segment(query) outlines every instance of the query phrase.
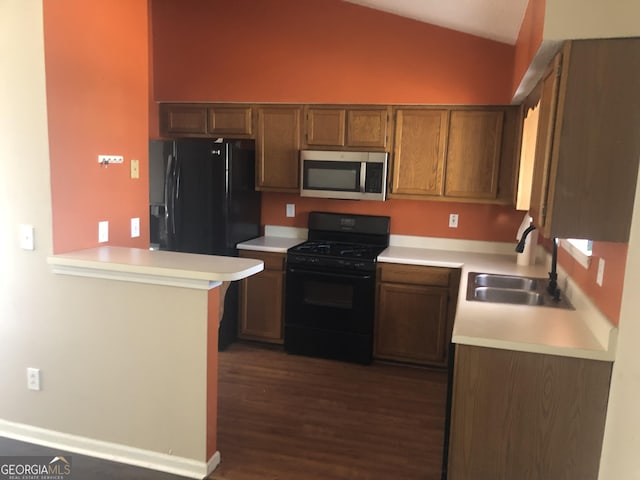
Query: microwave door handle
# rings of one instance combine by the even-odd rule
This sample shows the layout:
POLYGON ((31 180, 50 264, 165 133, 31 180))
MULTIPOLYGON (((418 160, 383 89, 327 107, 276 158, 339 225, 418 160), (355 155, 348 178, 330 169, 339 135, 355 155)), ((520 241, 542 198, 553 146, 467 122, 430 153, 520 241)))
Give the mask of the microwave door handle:
POLYGON ((365 192, 366 172, 366 167, 367 163, 365 162, 361 162, 360 175, 360 192, 363 193, 365 192))

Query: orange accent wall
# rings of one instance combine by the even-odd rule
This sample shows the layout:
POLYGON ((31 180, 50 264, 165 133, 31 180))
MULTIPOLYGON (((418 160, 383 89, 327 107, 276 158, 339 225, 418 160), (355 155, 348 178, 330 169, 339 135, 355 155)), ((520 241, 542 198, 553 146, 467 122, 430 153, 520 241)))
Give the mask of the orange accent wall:
POLYGON ((110 0, 43 0, 46 80, 51 177, 54 253, 98 246, 98 221, 109 220, 109 245, 148 247, 149 232, 148 195, 148 45, 148 19, 147 0, 114 1, 110 0), (124 164, 103 167, 98 164, 98 154, 124 155, 124 164), (141 219, 141 236, 136 239, 130 239, 130 220, 133 216, 141 219), (130 159, 140 160, 140 180, 130 180, 130 159))
POLYGON ((515 48, 514 68, 513 77, 512 93, 515 93, 531 62, 542 43, 543 38, 544 20, 546 4, 546 0, 529 0, 521 26, 515 48))
POLYGON ((217 425, 218 369, 218 337, 220 297, 220 288, 215 288, 208 291, 207 340, 207 374, 206 372, 207 383, 206 448, 206 461, 210 460, 217 450, 217 425))
MULTIPOLYGON (((558 247, 558 264, 562 266, 568 274, 611 322, 616 327, 619 323, 628 245, 627 243, 600 242, 594 240, 590 265, 587 270, 580 264, 562 247, 558 247), (596 283, 599 258, 605 259, 605 268, 602 287, 596 283)), ((542 239, 542 243, 547 251, 551 252, 551 241, 547 239, 542 239)))
MULTIPOLYGON (((514 47, 337 0, 310 1, 286 0, 259 2, 252 0, 151 0, 154 93, 156 101, 221 101, 319 103, 343 103, 510 104, 514 47)), ((306 211, 322 210, 391 215, 394 233, 512 241, 521 219, 512 208, 395 200, 391 202, 357 202, 312 200, 291 196, 263 193, 262 224, 306 226, 306 211), (285 199, 298 204, 298 215, 293 222, 283 216, 285 199), (462 217, 458 230, 448 229, 444 215, 456 210, 462 217)), ((151 136, 157 136, 158 118, 153 116, 151 136)))
POLYGON ((447 202, 428 202, 417 200, 388 200, 384 202, 319 199, 303 197, 294 194, 270 193, 265 203, 264 199, 267 195, 263 195, 262 223, 266 224, 307 228, 308 212, 313 210, 375 215, 386 215, 391 217, 391 233, 396 234, 480 240, 513 242, 515 248, 517 228, 522 220, 523 214, 508 206, 487 205, 447 202), (457 213, 459 217, 459 228, 448 228, 449 213, 457 213), (288 219, 285 214, 287 202, 296 204, 296 216, 288 219))
POLYGON ((427 103, 510 104, 514 47, 337 0, 182 0, 151 0, 154 37, 155 100, 160 101, 209 101, 379 103, 427 103))

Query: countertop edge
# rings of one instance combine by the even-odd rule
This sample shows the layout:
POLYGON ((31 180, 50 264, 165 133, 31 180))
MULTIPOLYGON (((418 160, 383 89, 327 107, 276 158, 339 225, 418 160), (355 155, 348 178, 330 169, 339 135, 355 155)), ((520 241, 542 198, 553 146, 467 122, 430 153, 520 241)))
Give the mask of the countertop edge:
POLYGON ((483 347, 537 354, 542 354, 601 361, 612 362, 615 360, 615 353, 607 350, 593 350, 578 348, 567 349, 566 347, 557 347, 549 345, 531 344, 513 341, 513 342, 482 337, 472 337, 461 335, 454 335, 451 342, 459 345, 463 345, 483 347))
MULTIPOLYGON (((205 290, 209 290, 218 286, 223 282, 237 281, 260 272, 264 269, 264 264, 261 260, 243 259, 238 259, 238 268, 229 269, 229 261, 236 257, 222 257, 226 263, 224 271, 215 272, 215 259, 211 256, 206 256, 209 264, 209 270, 189 268, 188 262, 183 266, 178 267, 174 264, 153 264, 145 263, 149 258, 145 250, 122 247, 97 247, 99 248, 48 256, 46 261, 51 267, 52 272, 57 274, 131 282, 205 290), (134 251, 142 258, 137 262, 120 259, 97 259, 99 255, 112 252, 127 253, 134 251), (94 252, 97 258, 90 258, 94 252)), ((174 255, 173 260, 181 258, 174 255)))

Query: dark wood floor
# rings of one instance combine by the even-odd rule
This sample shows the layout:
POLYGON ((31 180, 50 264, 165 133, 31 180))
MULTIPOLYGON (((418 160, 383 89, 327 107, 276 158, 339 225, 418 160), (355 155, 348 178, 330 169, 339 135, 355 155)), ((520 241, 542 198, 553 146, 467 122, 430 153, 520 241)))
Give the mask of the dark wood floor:
MULTIPOLYGON (((211 476, 210 480, 356 480, 360 479, 387 480, 439 480, 443 441, 446 388, 446 374, 440 371, 381 364, 365 366, 284 354, 281 350, 237 343, 219 355, 219 404, 218 447, 222 456, 222 463, 211 476)), ((175 476, 71 453, 75 478, 103 480, 182 480, 175 476)), ((66 453, 16 441, 0 438, 0 455, 58 455, 66 453)))
POLYGON ((440 480, 446 394, 446 374, 440 371, 381 364, 365 366, 312 358, 288 355, 279 350, 272 350, 235 343, 229 350, 220 353, 218 447, 222 456, 222 463, 210 478, 217 480, 239 480, 276 479, 281 480, 400 479, 440 480))

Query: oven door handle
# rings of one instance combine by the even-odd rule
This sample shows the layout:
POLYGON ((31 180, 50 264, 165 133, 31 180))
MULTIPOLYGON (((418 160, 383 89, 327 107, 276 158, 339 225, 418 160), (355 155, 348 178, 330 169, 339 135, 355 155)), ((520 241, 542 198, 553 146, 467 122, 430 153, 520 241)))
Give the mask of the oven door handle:
POLYGON ((324 272, 312 270, 302 270, 294 268, 287 268, 287 273, 301 274, 323 276, 327 277, 342 278, 351 279, 364 280, 372 278, 372 274, 349 274, 329 272, 324 272))

